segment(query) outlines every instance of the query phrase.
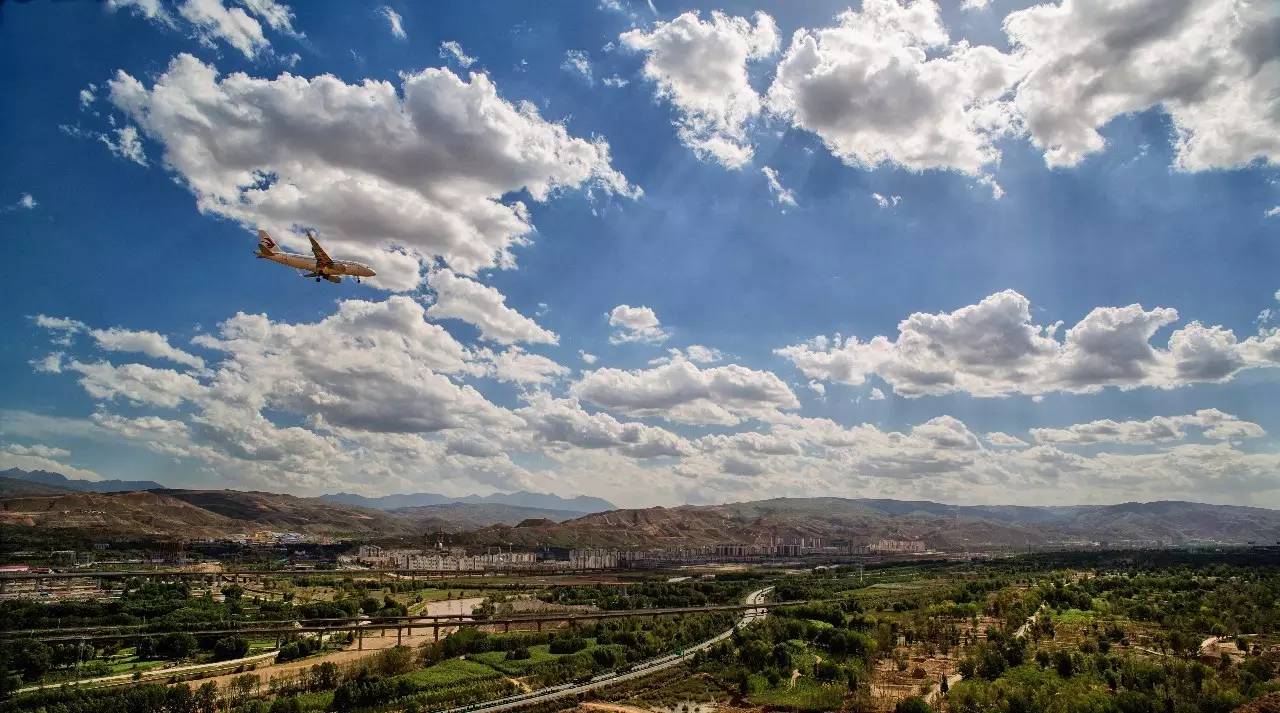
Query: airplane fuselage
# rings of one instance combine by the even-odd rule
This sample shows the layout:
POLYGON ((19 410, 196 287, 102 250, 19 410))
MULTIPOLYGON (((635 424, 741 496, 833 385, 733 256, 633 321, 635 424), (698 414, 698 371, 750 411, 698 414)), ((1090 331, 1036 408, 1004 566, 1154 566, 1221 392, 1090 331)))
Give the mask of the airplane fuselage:
POLYGON ((304 270, 320 276, 337 276, 371 277, 376 274, 371 268, 358 262, 343 260, 335 260, 329 265, 321 267, 318 260, 311 256, 295 253, 280 252, 273 254, 258 254, 258 257, 291 267, 304 270))

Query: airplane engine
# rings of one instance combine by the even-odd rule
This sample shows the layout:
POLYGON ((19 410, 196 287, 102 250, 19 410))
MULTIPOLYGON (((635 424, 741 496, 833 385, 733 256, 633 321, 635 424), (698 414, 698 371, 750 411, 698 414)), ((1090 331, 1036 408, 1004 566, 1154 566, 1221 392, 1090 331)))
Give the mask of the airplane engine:
POLYGON ((341 277, 334 275, 324 275, 325 279, 333 283, 341 283, 341 277))

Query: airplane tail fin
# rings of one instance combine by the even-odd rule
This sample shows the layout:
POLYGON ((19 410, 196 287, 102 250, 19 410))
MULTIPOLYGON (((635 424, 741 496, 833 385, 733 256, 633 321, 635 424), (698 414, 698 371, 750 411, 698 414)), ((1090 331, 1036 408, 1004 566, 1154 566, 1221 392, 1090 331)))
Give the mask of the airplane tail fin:
POLYGON ((281 252, 277 245, 265 230, 258 229, 258 254, 262 256, 268 256, 278 254, 281 252))

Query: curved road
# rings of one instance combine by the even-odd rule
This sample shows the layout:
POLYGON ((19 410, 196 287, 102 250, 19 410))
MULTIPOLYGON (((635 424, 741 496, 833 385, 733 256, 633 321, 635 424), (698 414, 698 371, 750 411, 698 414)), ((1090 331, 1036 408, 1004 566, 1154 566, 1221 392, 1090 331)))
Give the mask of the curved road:
MULTIPOLYGON (((697 652, 706 650, 733 634, 734 629, 744 627, 757 619, 767 615, 767 609, 752 609, 745 612, 734 628, 690 647, 681 654, 672 654, 644 661, 624 671, 602 673, 581 684, 571 683, 557 685, 530 692, 447 710, 442 713, 494 713, 573 696, 627 681, 634 680, 677 665, 693 657, 697 652)), ((773 587, 767 587, 751 593, 745 599, 745 604, 759 604, 773 587)))

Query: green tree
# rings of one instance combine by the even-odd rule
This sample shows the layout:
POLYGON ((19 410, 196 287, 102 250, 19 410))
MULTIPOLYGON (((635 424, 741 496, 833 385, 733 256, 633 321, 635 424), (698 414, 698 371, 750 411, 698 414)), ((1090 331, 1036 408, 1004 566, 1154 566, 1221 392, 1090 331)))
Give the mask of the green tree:
POLYGON ((934 713, 934 709, 922 698, 918 696, 914 696, 899 701, 895 706, 894 713, 934 713))

